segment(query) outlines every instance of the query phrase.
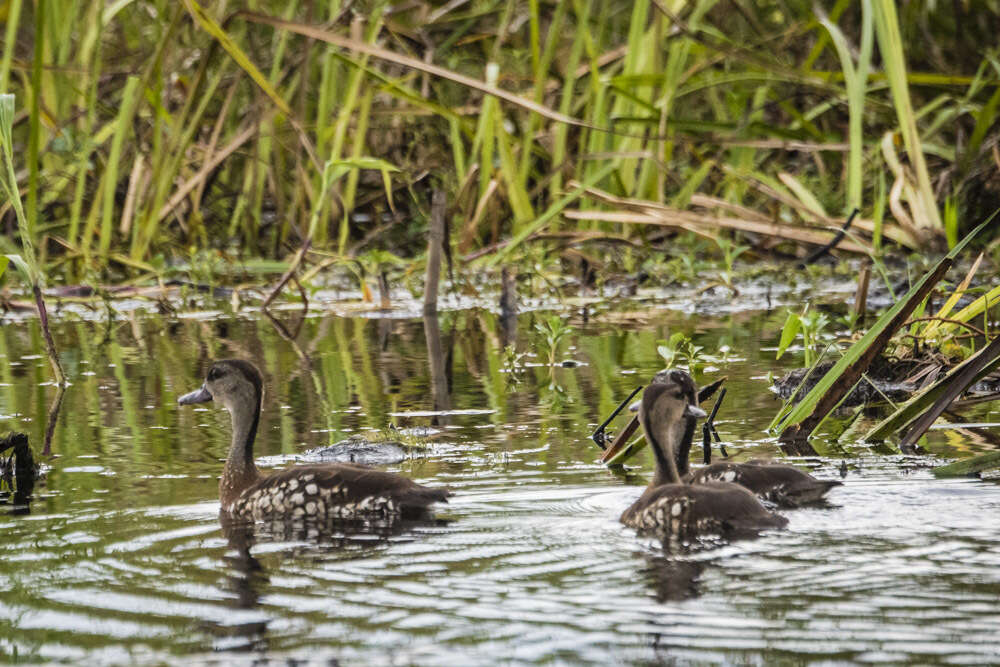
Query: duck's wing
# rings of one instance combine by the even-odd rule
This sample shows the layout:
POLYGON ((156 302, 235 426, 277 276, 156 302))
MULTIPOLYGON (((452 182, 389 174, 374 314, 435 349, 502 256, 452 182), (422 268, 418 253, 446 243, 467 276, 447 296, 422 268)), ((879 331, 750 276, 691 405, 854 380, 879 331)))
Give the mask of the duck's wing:
POLYGON ((842 484, 835 480, 821 480, 793 466, 762 461, 752 461, 741 464, 722 462, 712 464, 689 474, 687 481, 694 484, 701 484, 709 482, 727 482, 743 486, 759 496, 785 506, 796 506, 821 501, 823 497, 831 488, 842 484))
POLYGON ((446 502, 451 493, 448 489, 423 486, 403 476, 354 464, 320 464, 294 467, 265 477, 244 492, 240 497, 241 502, 252 502, 256 499, 270 498, 272 506, 308 506, 311 501, 326 508, 344 508, 344 515, 369 512, 380 513, 406 513, 419 512, 435 502, 446 502))

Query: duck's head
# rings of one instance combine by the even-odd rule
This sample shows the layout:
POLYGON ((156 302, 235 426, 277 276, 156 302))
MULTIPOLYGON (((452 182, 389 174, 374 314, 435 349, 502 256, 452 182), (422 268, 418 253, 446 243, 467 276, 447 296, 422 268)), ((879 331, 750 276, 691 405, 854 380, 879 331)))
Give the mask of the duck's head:
POLYGON ((686 456, 695 425, 697 419, 707 415, 698 405, 698 388, 689 373, 676 369, 668 369, 657 374, 644 391, 642 398, 638 403, 639 421, 645 433, 646 439, 654 453, 657 464, 657 474, 654 479, 655 484, 678 482, 680 478, 679 467, 677 458, 686 456))
POLYGON ((687 471, 686 459, 697 419, 708 415, 698 406, 698 392, 696 384, 688 373, 674 368, 658 373, 644 392, 639 412, 640 422, 657 461, 657 473, 654 483, 679 482, 682 470, 687 471))
POLYGON ((654 420, 652 425, 673 424, 684 420, 702 418, 708 415, 699 406, 698 388, 693 379, 687 372, 677 369, 669 369, 657 373, 648 387, 644 391, 640 407, 640 416, 647 415, 654 420))
POLYGON ((249 411, 258 411, 262 400, 263 383, 261 374, 253 364, 243 360, 231 359, 217 361, 212 364, 201 388, 181 396, 178 400, 179 405, 186 405, 215 401, 234 414, 249 411))

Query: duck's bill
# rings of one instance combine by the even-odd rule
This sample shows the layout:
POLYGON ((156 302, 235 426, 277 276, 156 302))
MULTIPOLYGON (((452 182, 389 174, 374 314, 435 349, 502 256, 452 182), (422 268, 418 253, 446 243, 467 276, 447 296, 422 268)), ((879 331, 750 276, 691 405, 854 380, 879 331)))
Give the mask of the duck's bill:
POLYGON ((690 404, 686 407, 685 414, 686 417, 697 418, 704 418, 708 416, 706 412, 698 406, 690 404))
POLYGON ((213 400, 211 395, 203 385, 201 388, 181 396, 178 400, 178 405, 188 405, 209 402, 213 400))

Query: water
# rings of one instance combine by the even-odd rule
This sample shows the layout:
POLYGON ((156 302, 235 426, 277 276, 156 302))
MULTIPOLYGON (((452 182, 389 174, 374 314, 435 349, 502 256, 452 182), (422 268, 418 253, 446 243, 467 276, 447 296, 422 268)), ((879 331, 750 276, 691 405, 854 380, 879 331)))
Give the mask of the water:
MULTIPOLYGON (((636 303, 616 310, 599 309, 589 324, 575 319, 564 357, 583 363, 554 373, 529 356, 521 374, 506 373, 495 318, 479 309, 443 314, 439 333, 444 358, 431 365, 423 321, 314 314, 292 345, 268 321, 251 315, 174 318, 138 311, 113 321, 64 316, 54 328, 73 385, 66 394, 51 444, 50 469, 26 515, 0 507, 0 660, 102 663, 290 659, 366 664, 657 663, 979 663, 1000 661, 1000 485, 991 481, 933 479, 928 469, 936 461, 990 451, 988 438, 954 430, 934 430, 924 444, 929 455, 903 457, 886 450, 819 438, 819 455, 798 460, 823 478, 846 476, 827 507, 789 511, 790 528, 754 540, 671 554, 616 521, 640 491, 653 465, 644 451, 626 477, 595 463, 598 451, 588 437, 597 422, 637 385, 661 367, 655 341, 684 330, 709 351, 728 344, 732 358, 709 361, 705 379, 727 374, 729 393, 718 427, 732 454, 778 456, 777 446, 762 432, 779 405, 767 390, 766 374, 796 364, 795 355, 775 365, 770 351, 784 318, 784 310, 684 314, 636 303), (427 433, 425 454, 389 468, 456 493, 435 519, 390 532, 315 536, 267 527, 250 534, 220 527, 216 486, 229 438, 228 417, 218 409, 177 409, 176 396, 198 386, 209 359, 235 356, 256 360, 268 378, 257 453, 267 467, 282 466, 299 452, 391 423, 427 433)), ((24 430, 41 450, 52 393, 36 325, 28 320, 0 326, 0 430, 24 430)), ((967 415, 969 422, 996 423, 998 410, 985 403, 967 415)), ((520 322, 521 349, 530 349, 530 312, 520 322)), ((280 319, 294 329, 294 314, 280 319)))

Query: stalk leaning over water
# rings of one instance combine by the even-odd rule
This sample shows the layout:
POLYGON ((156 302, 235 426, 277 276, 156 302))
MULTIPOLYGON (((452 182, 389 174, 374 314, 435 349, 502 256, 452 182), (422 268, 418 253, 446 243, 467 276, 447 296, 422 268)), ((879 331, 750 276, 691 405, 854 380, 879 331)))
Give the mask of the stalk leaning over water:
POLYGON ((7 257, 19 270, 31 289, 38 313, 45 341, 47 353, 56 383, 60 387, 66 385, 66 380, 50 330, 42 288, 44 277, 38 265, 36 252, 25 213, 22 205, 13 164, 12 128, 15 105, 14 94, 1 94, 0 99, 0 149, 3 153, 4 167, 0 181, 5 195, 13 206, 17 219, 22 248, 21 256, 13 255, 7 257))

